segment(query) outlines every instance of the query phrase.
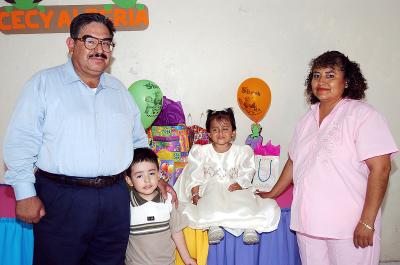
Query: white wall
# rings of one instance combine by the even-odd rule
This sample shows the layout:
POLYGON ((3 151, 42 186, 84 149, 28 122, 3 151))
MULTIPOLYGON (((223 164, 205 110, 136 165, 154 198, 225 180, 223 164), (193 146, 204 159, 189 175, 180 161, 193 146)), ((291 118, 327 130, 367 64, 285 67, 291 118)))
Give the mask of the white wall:
MULTIPOLYGON (((116 37, 117 47, 114 53, 115 60, 111 69, 112 73, 120 78, 127 86, 139 79, 150 79, 159 84, 164 94, 170 98, 181 100, 186 114, 191 114, 194 121, 199 121, 201 113, 210 108, 234 107, 238 125, 237 143, 243 143, 250 130, 251 122, 240 110, 236 102, 236 92, 239 85, 244 79, 254 76, 260 77, 269 84, 272 94, 272 103, 269 111, 262 121, 264 139, 272 139, 273 143, 282 145, 282 161, 286 159, 287 147, 297 120, 307 109, 303 94, 305 77, 310 59, 328 50, 340 50, 359 63, 370 86, 367 95, 368 101, 383 113, 387 118, 396 142, 400 145, 400 126, 397 109, 399 105, 400 91, 398 87, 400 72, 400 15, 400 1, 394 0, 339 0, 333 1, 307 0, 302 1, 276 0, 219 0, 215 1, 185 0, 143 0, 150 12, 150 24, 147 30, 139 32, 119 32, 116 37)), ((67 57, 65 42, 67 34, 7 36, 0 33, 0 60, 2 67, 0 74, 0 139, 2 143, 13 107, 23 84, 32 74, 41 69, 63 63, 67 57)), ((399 161, 398 157, 394 162, 390 184, 383 208, 382 260, 400 260, 400 215, 397 204, 400 198, 399 161)), ((97 4, 104 1, 59 1, 43 0, 42 5, 71 4, 97 4)), ((0 167, 0 176, 5 170, 0 167)))

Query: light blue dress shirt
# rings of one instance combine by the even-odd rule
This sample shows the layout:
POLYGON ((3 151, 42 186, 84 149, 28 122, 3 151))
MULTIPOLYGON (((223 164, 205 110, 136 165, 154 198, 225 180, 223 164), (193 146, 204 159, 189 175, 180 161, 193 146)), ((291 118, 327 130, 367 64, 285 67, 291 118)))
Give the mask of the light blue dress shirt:
POLYGON ((13 186, 17 200, 35 196, 36 192, 34 187, 35 177, 33 173, 35 167, 52 173, 83 177, 92 177, 113 175, 121 172, 129 166, 132 160, 134 147, 148 147, 148 140, 141 122, 139 109, 123 84, 111 75, 103 73, 95 93, 81 80, 74 69, 70 59, 66 64, 41 71, 32 77, 26 84, 16 106, 7 131, 4 144, 4 159, 8 169, 5 175, 6 183, 13 186))

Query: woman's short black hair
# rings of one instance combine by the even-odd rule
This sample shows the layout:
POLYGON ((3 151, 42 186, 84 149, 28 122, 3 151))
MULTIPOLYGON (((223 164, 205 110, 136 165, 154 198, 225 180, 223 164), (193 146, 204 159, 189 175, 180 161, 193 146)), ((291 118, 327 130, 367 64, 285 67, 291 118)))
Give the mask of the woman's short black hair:
POLYGON ((340 52, 336 51, 328 51, 311 60, 310 65, 310 69, 307 78, 305 82, 306 88, 305 93, 307 101, 312 104, 319 102, 318 98, 313 94, 311 84, 314 70, 318 68, 332 67, 336 67, 344 72, 344 78, 346 81, 346 87, 343 93, 342 98, 346 98, 359 100, 365 98, 365 90, 368 88, 366 80, 363 75, 359 66, 359 64, 353 61, 350 61, 348 57, 340 52))
POLYGON ((157 155, 152 149, 148 148, 136 148, 134 151, 133 159, 130 166, 126 171, 126 175, 130 177, 131 177, 131 168, 136 164, 142 162, 149 162, 155 164, 157 168, 158 171, 159 169, 158 157, 157 155))
POLYGON ((224 120, 228 120, 231 124, 233 131, 237 130, 236 129, 236 124, 234 115, 233 110, 232 108, 226 108, 226 109, 218 111, 209 109, 207 112, 206 128, 207 132, 210 132, 211 121, 215 119, 215 120, 219 121, 224 120))
POLYGON ((85 26, 90 23, 95 22, 100 23, 104 25, 108 28, 111 37, 113 37, 116 30, 113 23, 110 19, 99 13, 82 13, 75 17, 72 21, 70 25, 70 37, 74 39, 79 37, 80 30, 85 26))

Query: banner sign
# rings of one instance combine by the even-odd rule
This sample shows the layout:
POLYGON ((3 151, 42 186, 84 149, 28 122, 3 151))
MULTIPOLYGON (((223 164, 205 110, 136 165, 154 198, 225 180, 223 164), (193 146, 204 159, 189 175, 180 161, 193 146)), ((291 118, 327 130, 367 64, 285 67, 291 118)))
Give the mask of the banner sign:
MULTIPOLYGON (((39 4, 34 1, 21 0, 18 2, 30 2, 30 6, 26 8, 20 7, 16 4, 12 6, 4 6, 0 8, 0 31, 5 34, 26 34, 49 33, 65 33, 69 32, 69 26, 72 19, 81 13, 89 12, 90 13, 100 13, 106 16, 112 20, 117 31, 136 31, 145 30, 149 24, 148 10, 146 6, 142 4, 129 7, 114 4, 92 5, 67 5, 45 6, 39 4)), ((117 1, 112 2, 117 3, 117 1)))

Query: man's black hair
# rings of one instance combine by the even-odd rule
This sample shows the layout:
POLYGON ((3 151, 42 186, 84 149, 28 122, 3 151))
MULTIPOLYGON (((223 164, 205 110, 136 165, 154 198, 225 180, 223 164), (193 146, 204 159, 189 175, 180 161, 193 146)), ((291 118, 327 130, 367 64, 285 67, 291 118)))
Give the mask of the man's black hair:
POLYGON ((79 37, 80 30, 85 26, 90 23, 95 22, 100 23, 104 25, 108 28, 111 37, 113 37, 116 30, 113 23, 110 19, 99 13, 82 13, 74 18, 71 23, 70 26, 70 37, 74 39, 79 37))

